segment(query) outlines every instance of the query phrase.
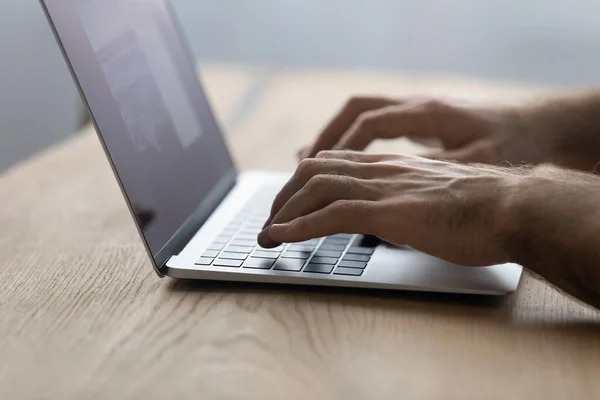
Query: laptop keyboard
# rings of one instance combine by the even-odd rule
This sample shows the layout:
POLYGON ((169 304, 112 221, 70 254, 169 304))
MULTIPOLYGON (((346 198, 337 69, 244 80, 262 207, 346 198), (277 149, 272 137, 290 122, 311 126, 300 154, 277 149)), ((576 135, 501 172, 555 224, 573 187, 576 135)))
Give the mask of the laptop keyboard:
POLYGON ((378 240, 360 235, 346 234, 340 234, 324 238, 310 240, 299 243, 285 244, 273 249, 264 249, 257 245, 257 236, 268 216, 272 197, 258 196, 249 202, 245 208, 237 215, 230 222, 197 261, 195 265, 204 266, 211 266, 217 268, 238 268, 281 271, 311 274, 329 274, 351 276, 357 277, 362 275, 374 252, 378 240))

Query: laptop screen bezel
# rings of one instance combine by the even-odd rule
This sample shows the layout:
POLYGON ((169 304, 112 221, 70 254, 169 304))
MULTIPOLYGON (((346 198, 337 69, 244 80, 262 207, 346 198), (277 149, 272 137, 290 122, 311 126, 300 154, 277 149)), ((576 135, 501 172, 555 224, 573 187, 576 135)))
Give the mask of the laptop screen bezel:
MULTIPOLYGON (((151 260, 155 271, 160 277, 164 277, 164 271, 167 261, 182 250, 202 226, 235 185, 238 176, 238 172, 233 159, 230 154, 232 162, 232 169, 226 174, 221 179, 216 185, 165 244, 154 256, 136 216, 130 200, 100 131, 92 110, 77 76, 58 31, 48 4, 48 0, 39 0, 58 45, 84 104, 90 115, 92 123, 118 184, 147 253, 151 260)), ((164 0, 169 18, 185 50, 187 62, 196 70, 195 62, 191 52, 189 43, 181 25, 169 0, 164 0)), ((223 129, 215 118, 218 130, 227 151, 229 150, 223 136, 223 129)), ((198 89, 202 88, 200 77, 197 77, 198 89)), ((215 115, 209 102, 208 106, 210 114, 215 115)))

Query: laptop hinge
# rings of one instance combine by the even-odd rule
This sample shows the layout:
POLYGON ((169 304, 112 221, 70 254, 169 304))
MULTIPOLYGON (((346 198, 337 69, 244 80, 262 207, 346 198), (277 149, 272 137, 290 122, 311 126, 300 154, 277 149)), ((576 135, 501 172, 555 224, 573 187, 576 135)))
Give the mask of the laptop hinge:
POLYGON ((182 225, 166 244, 154 257, 154 261, 159 271, 164 271, 167 262, 171 257, 180 253, 208 219, 234 187, 238 176, 236 171, 233 170, 221 180, 186 221, 182 225))

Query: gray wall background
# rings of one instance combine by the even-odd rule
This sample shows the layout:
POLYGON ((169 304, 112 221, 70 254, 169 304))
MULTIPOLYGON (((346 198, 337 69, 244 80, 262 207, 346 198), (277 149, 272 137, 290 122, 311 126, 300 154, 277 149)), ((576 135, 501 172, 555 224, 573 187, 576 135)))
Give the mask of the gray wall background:
MULTIPOLYGON (((502 80, 529 81, 552 85, 596 85, 600 80, 600 3, 596 0, 503 0, 173 0, 196 55, 202 60, 289 67, 302 66, 390 69, 421 73, 448 73, 502 80)), ((60 140, 77 129, 83 116, 74 86, 37 1, 33 0, 1 0, 0 5, 0 170, 60 140)))

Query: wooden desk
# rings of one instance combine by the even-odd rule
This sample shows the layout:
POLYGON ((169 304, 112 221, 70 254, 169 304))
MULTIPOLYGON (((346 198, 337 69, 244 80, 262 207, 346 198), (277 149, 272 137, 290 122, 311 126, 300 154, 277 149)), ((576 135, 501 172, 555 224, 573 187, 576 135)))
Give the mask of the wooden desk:
MULTIPOLYGON (((600 314, 567 298, 541 282, 525 276, 517 293, 503 299, 492 300, 481 297, 296 288, 165 280, 154 276, 96 137, 89 130, 17 166, 0 178, 0 399, 119 399, 123 398, 278 399, 567 399, 588 399, 600 397, 600 314)), ((229 139, 241 168, 293 168, 295 148, 307 141, 349 94, 355 91, 400 94, 416 92, 513 99, 533 94, 538 89, 443 79, 420 79, 394 75, 336 71, 273 71, 207 68, 205 78, 220 118, 232 129, 229 139), (269 157, 255 155, 254 149, 270 149, 269 157)), ((399 150, 414 150, 401 141, 392 144, 399 150)))

